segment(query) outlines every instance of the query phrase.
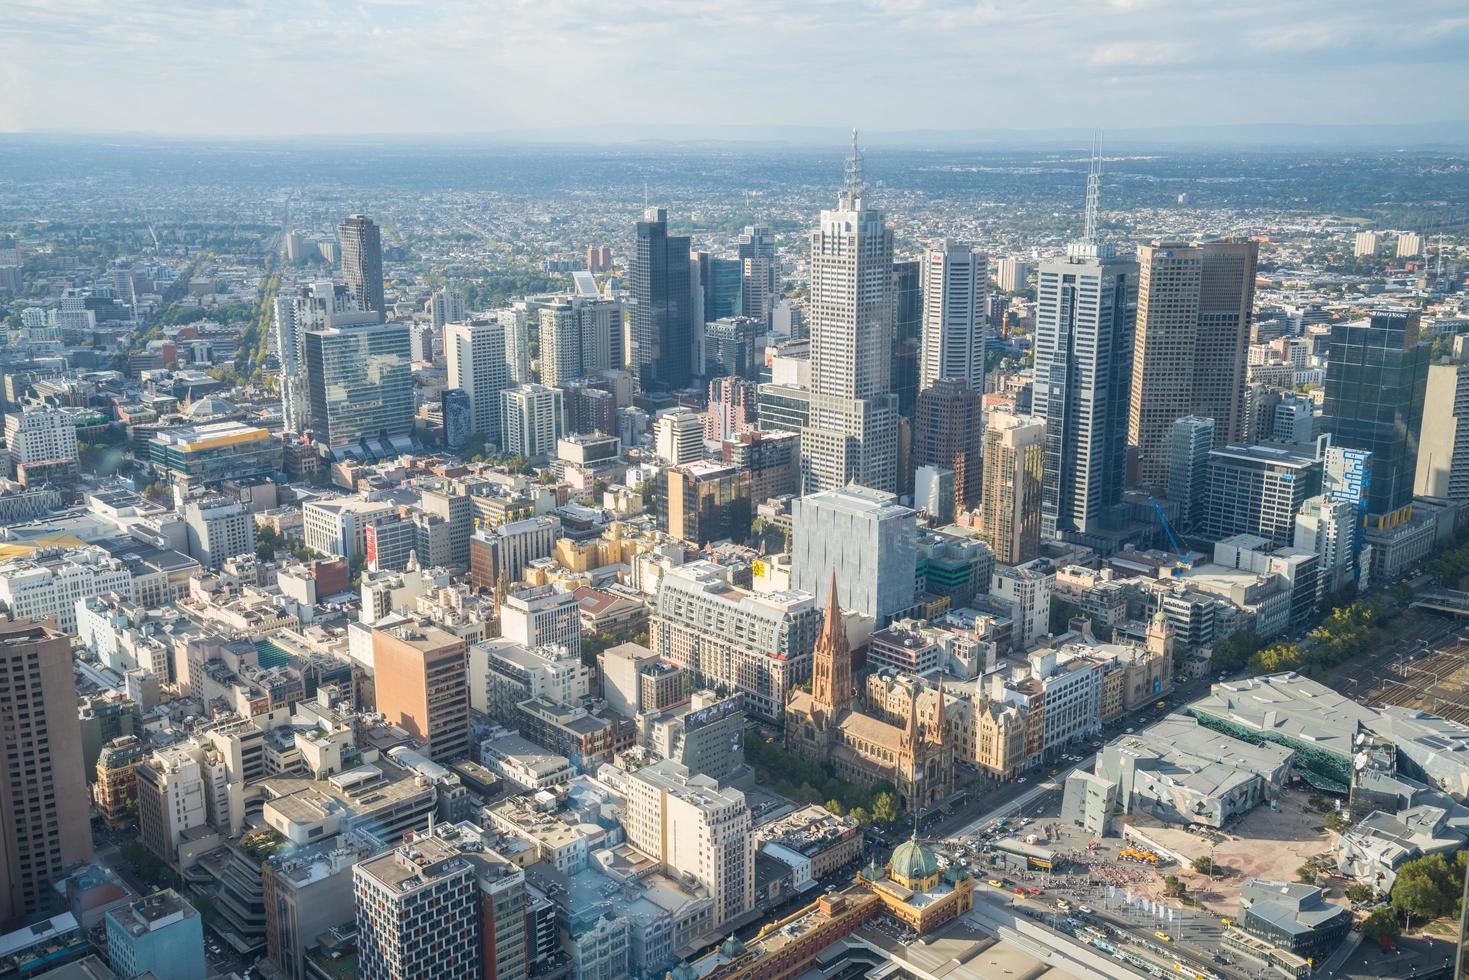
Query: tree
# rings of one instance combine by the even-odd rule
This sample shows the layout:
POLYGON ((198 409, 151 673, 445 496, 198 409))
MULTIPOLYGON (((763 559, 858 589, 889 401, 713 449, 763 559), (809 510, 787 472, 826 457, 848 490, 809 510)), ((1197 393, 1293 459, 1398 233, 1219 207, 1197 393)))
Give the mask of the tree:
POLYGON ((1356 904, 1361 904, 1371 901, 1376 893, 1369 887, 1360 883, 1354 883, 1346 888, 1345 893, 1348 900, 1356 904))
POLYGON ((900 811, 895 796, 891 793, 883 792, 877 794, 873 801, 872 817, 876 822, 889 824, 897 822, 900 817, 900 811))
POLYGON ((1187 886, 1175 875, 1169 874, 1164 877, 1164 892, 1166 896, 1178 898, 1184 896, 1187 892, 1187 886))
POLYGON ((1201 856, 1196 858, 1192 862, 1192 867, 1198 873, 1206 875, 1211 875, 1217 870, 1211 858, 1207 856, 1201 856))
POLYGON ((1377 942, 1381 948, 1385 950, 1394 946, 1400 934, 1398 922, 1391 912, 1386 908, 1379 907, 1373 910, 1367 917, 1362 926, 1362 931, 1364 936, 1377 942))
POLYGON ((865 808, 859 806, 852 809, 849 814, 860 826, 865 827, 871 822, 871 816, 865 808))
POLYGON ((1441 914, 1442 906, 1442 897, 1432 881, 1425 876, 1398 877, 1394 883, 1391 894, 1392 908, 1404 917, 1409 929, 1415 916, 1423 920, 1429 920, 1441 914))
POLYGON ((1298 881, 1303 884, 1314 885, 1316 881, 1316 868, 1308 862, 1299 867, 1296 872, 1298 881))
POLYGON ((824 806, 826 810, 834 815, 839 817, 844 814, 844 810, 840 802, 835 799, 831 799, 826 802, 824 806))
POLYGON ((1247 630, 1239 630, 1215 644, 1211 656, 1211 663, 1214 668, 1223 672, 1232 672, 1244 667, 1259 650, 1259 639, 1247 630))

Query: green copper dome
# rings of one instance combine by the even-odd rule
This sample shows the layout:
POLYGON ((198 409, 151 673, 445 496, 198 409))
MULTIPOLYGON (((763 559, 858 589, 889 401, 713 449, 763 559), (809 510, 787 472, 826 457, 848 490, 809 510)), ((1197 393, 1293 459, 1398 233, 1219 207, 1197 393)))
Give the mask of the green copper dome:
POLYGON ((894 878, 902 878, 914 880, 928 877, 938 873, 938 862, 935 853, 916 839, 911 839, 896 847, 891 862, 891 872, 894 878))

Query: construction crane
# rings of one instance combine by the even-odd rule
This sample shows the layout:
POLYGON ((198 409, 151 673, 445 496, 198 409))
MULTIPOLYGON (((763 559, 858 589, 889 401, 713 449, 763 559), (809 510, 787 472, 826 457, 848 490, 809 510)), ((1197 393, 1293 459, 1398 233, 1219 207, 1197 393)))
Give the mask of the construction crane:
POLYGON ((1177 560, 1172 572, 1174 577, 1181 577, 1184 572, 1192 568, 1197 556, 1193 551, 1185 552, 1174 534, 1164 513, 1156 498, 1150 495, 1149 499, 1164 531, 1177 560))

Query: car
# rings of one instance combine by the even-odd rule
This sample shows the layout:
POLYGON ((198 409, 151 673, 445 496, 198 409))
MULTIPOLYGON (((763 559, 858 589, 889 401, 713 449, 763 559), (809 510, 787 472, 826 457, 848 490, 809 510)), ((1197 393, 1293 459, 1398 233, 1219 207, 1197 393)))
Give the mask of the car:
POLYGON ((1160 931, 1155 931, 1155 937, 1164 942, 1172 942, 1172 938, 1167 933, 1160 931))
POLYGON ((1000 880, 996 879, 989 879, 988 883, 991 887, 998 888, 1004 888, 1003 884, 1000 880))
POLYGON ((1093 909, 1088 906, 1084 905, 1078 905, 1078 911, 1084 914, 1093 914, 1093 909))
POLYGON ((1049 773, 1050 776, 1053 777, 1057 776, 1059 773, 1059 769, 1051 769, 1049 773))
POLYGON ((1021 777, 1017 777, 1016 782, 1021 785, 1027 781, 1027 777, 1023 776, 1019 776, 1021 777))

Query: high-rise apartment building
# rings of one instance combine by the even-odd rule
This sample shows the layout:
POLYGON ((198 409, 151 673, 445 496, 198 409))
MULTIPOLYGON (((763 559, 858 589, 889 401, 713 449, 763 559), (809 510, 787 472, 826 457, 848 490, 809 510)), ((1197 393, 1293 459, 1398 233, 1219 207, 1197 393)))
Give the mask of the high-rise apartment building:
POLYGON ((920 392, 941 379, 959 379, 978 391, 984 391, 987 272, 987 255, 966 245, 945 239, 939 246, 926 250, 923 259, 923 324, 920 369, 920 392))
POLYGON ((883 212, 868 205, 855 138, 843 190, 836 209, 821 212, 820 227, 810 235, 810 292, 811 382, 810 423, 802 432, 803 483, 807 492, 835 489, 854 483, 891 493, 898 489, 897 398, 891 394, 893 234, 883 212))
POLYGON ((438 289, 431 294, 428 306, 433 328, 437 331, 442 331, 446 325, 463 321, 467 316, 467 303, 464 295, 453 289, 438 289))
POLYGON ((6 415, 4 423, 5 445, 13 468, 42 463, 69 463, 74 467, 78 460, 77 426, 71 415, 59 408, 36 406, 6 415))
POLYGON ((548 457, 554 453, 557 441, 567 431, 563 395, 560 390, 538 384, 523 384, 502 391, 500 413, 502 451, 506 454, 528 458, 548 457))
POLYGON ((409 333, 407 323, 336 325, 304 333, 306 398, 309 420, 317 441, 332 448, 350 447, 365 442, 382 454, 411 447, 414 421, 414 400, 409 333))
POLYGON ((741 692, 748 712, 754 717, 773 722, 781 720, 791 686, 809 676, 812 652, 821 615, 811 594, 796 589, 770 594, 756 594, 730 584, 726 568, 701 560, 667 569, 659 581, 649 632, 649 648, 662 659, 686 670, 696 685, 741 692))
POLYGON ((530 360, 529 312, 524 303, 517 303, 515 307, 498 311, 491 316, 504 326, 506 359, 509 366, 510 379, 513 384, 526 384, 534 381, 530 360))
POLYGON ((1176 419, 1191 414, 1214 419, 1216 447, 1238 441, 1243 426, 1247 347, 1252 313, 1258 243, 1250 241, 1217 241, 1209 242, 1155 242, 1138 249, 1139 285, 1129 411, 1128 442, 1138 447, 1141 481, 1163 488, 1168 482, 1170 429, 1176 419))
POLYGON ((1292 544, 1295 548, 1313 552, 1319 557, 1320 588, 1321 598, 1338 592, 1356 579, 1358 529, 1357 524, 1358 510, 1354 503, 1324 494, 1303 501, 1296 517, 1292 544))
POLYGON ((654 449, 659 458, 670 465, 682 465, 703 458, 704 423, 699 414, 687 409, 678 408, 660 415, 654 425, 654 449))
POLYGON ((359 953, 356 976, 364 980, 402 980, 409 977, 442 980, 480 975, 481 947, 478 918, 480 909, 473 864, 457 848, 434 837, 417 838, 378 857, 353 866, 359 953))
POLYGON ((338 226, 338 235, 341 246, 342 275, 360 308, 382 314, 386 313, 382 263, 381 233, 378 225, 365 215, 353 214, 338 226))
POLYGON ((1001 291, 1007 293, 1016 293, 1025 291, 1032 268, 1030 263, 1018 258, 1003 258, 998 261, 996 268, 996 284, 1001 291))
POLYGON ((954 473, 954 506, 958 511, 973 508, 979 501, 982 488, 983 428, 983 398, 981 390, 975 389, 961 379, 941 378, 923 390, 918 398, 911 458, 913 467, 934 466, 954 473))
POLYGON ((5 693, 0 730, 0 923, 10 923, 45 908, 54 884, 70 866, 92 859, 93 851, 81 737, 77 715, 70 640, 65 634, 40 621, 0 619, 0 687, 5 693))
POLYGON ((1398 234, 1396 242, 1396 258, 1415 258, 1423 253, 1423 238, 1418 232, 1403 232, 1398 234))
POLYGON ((519 643, 527 648, 550 647, 561 647, 573 654, 579 653, 581 648, 581 631, 578 602, 574 593, 558 591, 550 585, 541 585, 508 595, 503 602, 501 610, 501 634, 504 639, 519 643))
POLYGON ((1017 565, 1031 560, 1038 554, 1041 528, 1041 505, 1046 427, 1043 421, 1035 417, 995 411, 990 413, 983 439, 983 518, 980 535, 994 553, 996 562, 1002 565, 1017 565))
POLYGON ((1128 407, 1134 324, 1137 308, 1138 268, 1136 261, 1117 256, 1106 242, 1074 242, 1065 258, 1043 261, 1038 270, 1032 413, 1044 421, 1046 429, 1041 533, 1048 538, 1102 529, 1108 510, 1119 503, 1125 479, 1128 407))
POLYGON ((1336 324, 1331 327, 1322 422, 1335 447, 1372 453, 1365 511, 1370 526, 1384 528, 1398 525, 1410 515, 1429 369, 1430 346, 1419 339, 1419 314, 1406 312, 1376 312, 1368 319, 1336 324))
POLYGON ((735 788, 721 788, 718 782, 706 775, 691 775, 685 766, 667 759, 639 769, 626 782, 625 830, 632 845, 664 865, 671 874, 689 874, 707 890, 714 902, 712 928, 717 930, 755 908, 754 849, 751 814, 743 793, 735 788))
POLYGON ((427 744, 429 756, 438 762, 450 761, 469 755, 466 640, 424 620, 373 630, 373 663, 377 711, 427 744))
POLYGON ((595 298, 573 297, 539 308, 540 383, 553 387, 565 387, 574 380, 592 375, 611 367, 615 361, 612 355, 614 327, 620 327, 623 313, 620 301, 595 298))
POLYGON ((636 242, 629 278, 632 297, 629 367, 643 389, 681 389, 692 383, 694 350, 690 239, 686 236, 669 236, 666 209, 650 207, 636 226, 636 242))
POLYGON ((512 385, 510 365, 507 356, 505 329, 502 322, 494 319, 475 319, 468 321, 452 321, 444 328, 444 340, 449 386, 463 391, 468 398, 470 407, 471 432, 482 437, 486 442, 499 446, 501 439, 500 410, 501 393, 512 385))
POLYGON ((738 244, 738 255, 742 280, 742 295, 741 314, 752 317, 768 327, 778 294, 778 268, 774 243, 768 228, 757 225, 745 227, 738 244))
POLYGON ((1191 530, 1202 522, 1208 495, 1208 477, 1209 455, 1213 447, 1214 420, 1195 416, 1185 416, 1174 423, 1170 433, 1170 465, 1166 496, 1179 505, 1178 525, 1180 530, 1191 530))
POLYGON ((1360 258, 1367 257, 1375 257, 1379 247, 1379 235, 1374 231, 1364 231, 1356 234, 1354 240, 1354 257, 1360 258))
POLYGON ((1424 408, 1421 415, 1418 453, 1415 476, 1415 495, 1461 500, 1469 499, 1469 336, 1459 335, 1453 339, 1453 353, 1447 361, 1430 365, 1425 390, 1424 408))
POLYGON ((791 560, 792 586, 815 596, 819 604, 827 604, 833 577, 843 606, 875 619, 879 628, 913 605, 917 551, 917 528, 915 511, 898 503, 893 494, 855 485, 801 497, 793 502, 791 560))

